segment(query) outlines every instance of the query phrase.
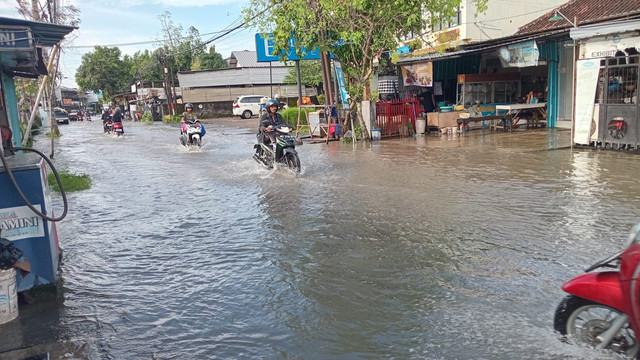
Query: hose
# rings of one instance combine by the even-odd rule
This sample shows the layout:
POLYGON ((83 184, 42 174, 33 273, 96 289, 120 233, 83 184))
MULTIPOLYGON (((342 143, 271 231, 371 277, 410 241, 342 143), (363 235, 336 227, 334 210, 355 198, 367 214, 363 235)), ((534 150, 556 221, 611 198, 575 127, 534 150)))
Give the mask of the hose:
POLYGON ((29 202, 17 183, 4 155, 4 152, 0 150, 0 158, 4 167, 6 170, 12 182, 20 197, 31 210, 39 216, 48 221, 55 222, 62 220, 67 215, 68 207, 67 197, 62 185, 59 175, 50 159, 46 155, 39 151, 34 149, 21 147, 14 147, 12 148, 7 148, 4 150, 19 151, 29 151, 34 152, 42 157, 48 164, 50 166, 53 173, 59 186, 63 202, 63 212, 61 216, 54 218, 45 215, 29 202))

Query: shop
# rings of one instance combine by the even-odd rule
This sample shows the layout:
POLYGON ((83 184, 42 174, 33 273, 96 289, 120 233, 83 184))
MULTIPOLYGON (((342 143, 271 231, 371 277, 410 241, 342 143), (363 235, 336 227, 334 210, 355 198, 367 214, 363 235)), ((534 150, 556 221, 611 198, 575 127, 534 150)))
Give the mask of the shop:
MULTIPOLYGON (((433 113, 427 114, 427 126, 437 128, 456 126, 460 117, 477 117, 498 116, 512 110, 504 110, 504 105, 518 104, 536 104, 530 108, 524 105, 520 105, 512 112, 514 125, 544 124, 549 127, 555 127, 558 116, 571 117, 566 112, 567 108, 559 109, 558 104, 559 93, 571 91, 572 76, 558 76, 567 73, 567 66, 559 68, 559 64, 571 62, 572 58, 566 59, 567 54, 571 57, 571 52, 558 50, 564 48, 564 43, 560 41, 562 34, 540 34, 535 38, 511 37, 466 46, 462 50, 446 53, 432 54, 416 58, 403 59, 397 62, 403 74, 401 84, 406 97, 411 97, 426 88, 433 92, 438 106, 433 113), (498 105, 503 109, 495 109, 498 105)), ((480 121, 476 122, 470 121, 470 128, 487 126, 488 122, 480 121)))
POLYGON ((574 144, 624 150, 640 150, 640 112, 638 106, 638 87, 640 83, 640 20, 628 20, 624 21, 578 27, 571 30, 571 37, 579 44, 579 58, 576 68, 577 73, 575 130, 573 136, 574 144))

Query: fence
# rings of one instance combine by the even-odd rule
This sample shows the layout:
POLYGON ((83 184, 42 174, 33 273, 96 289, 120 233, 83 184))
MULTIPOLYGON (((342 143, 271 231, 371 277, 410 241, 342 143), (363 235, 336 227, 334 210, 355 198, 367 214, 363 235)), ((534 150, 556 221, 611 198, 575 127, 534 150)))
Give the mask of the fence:
POLYGON ((419 105, 417 100, 408 99, 410 100, 398 100, 386 102, 382 101, 376 103, 376 128, 380 128, 382 137, 404 136, 408 136, 408 129, 407 125, 411 123, 412 129, 415 133, 415 122, 420 110, 419 105))

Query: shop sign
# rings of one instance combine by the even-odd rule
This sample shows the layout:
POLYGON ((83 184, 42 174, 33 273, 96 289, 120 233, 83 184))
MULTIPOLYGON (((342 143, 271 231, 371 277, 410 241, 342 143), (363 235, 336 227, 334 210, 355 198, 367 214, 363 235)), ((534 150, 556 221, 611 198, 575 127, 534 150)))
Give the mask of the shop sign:
POLYGON ((63 104, 66 105, 72 105, 73 103, 72 99, 68 98, 63 98, 62 101, 63 104))
POLYGON ((600 62, 597 58, 596 60, 578 60, 576 68, 575 119, 574 143, 588 145, 590 141, 592 126, 594 106, 594 101, 600 68, 600 62))
POLYGON ((402 66, 401 69, 403 80, 404 86, 410 86, 429 87, 433 86, 433 62, 425 62, 427 63, 422 63, 402 66))
MULTIPOLYGON (((28 238, 44 236, 44 225, 42 219, 38 216, 27 206, 20 206, 0 209, 0 227, 2 237, 12 241, 28 238)), ((35 208, 41 211, 41 205, 37 204, 36 203, 35 208)))
MULTIPOLYGON (((257 61, 262 62, 280 61, 280 54, 276 53, 274 48, 275 44, 275 39, 272 33, 261 34, 263 33, 255 34, 257 61)), ((320 52, 319 48, 311 51, 303 49, 304 56, 300 57, 297 56, 295 50, 295 40, 293 37, 289 39, 289 44, 290 50, 285 53, 286 57, 286 60, 301 60, 320 59, 320 52)))
MULTIPOLYGON (((617 35, 613 36, 592 38, 583 40, 580 53, 580 58, 603 58, 615 56, 616 52, 634 48, 636 49, 640 49, 640 38, 631 34, 625 34, 623 35, 617 35)), ((631 53, 629 55, 633 55, 636 53, 631 53)))
POLYGON ((498 49, 498 54, 503 67, 523 67, 538 66, 539 52, 535 41, 529 41, 505 46, 498 49))
POLYGON ((32 48, 31 36, 31 32, 30 28, 26 27, 20 27, 2 26, 0 29, 0 51, 12 51, 28 49, 32 48))
POLYGON ((343 70, 342 70, 340 61, 334 59, 335 73, 341 95, 342 102, 343 108, 347 110, 350 109, 349 102, 349 97, 346 86, 343 70))

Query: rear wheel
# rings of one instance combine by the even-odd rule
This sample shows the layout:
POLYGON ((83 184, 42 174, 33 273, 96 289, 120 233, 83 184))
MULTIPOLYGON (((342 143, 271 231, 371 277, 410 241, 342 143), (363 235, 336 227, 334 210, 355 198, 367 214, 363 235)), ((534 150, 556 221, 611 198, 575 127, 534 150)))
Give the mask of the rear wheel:
POLYGON ((297 154, 289 153, 288 152, 285 156, 285 161, 289 169, 295 172, 295 173, 299 173, 300 171, 300 163, 299 158, 297 154))
MULTIPOLYGON (((556 311, 554 318, 554 328, 561 334, 566 336, 567 340, 577 344, 593 347, 597 346, 601 342, 596 338, 603 333, 609 328, 616 318, 622 314, 617 310, 610 307, 575 296, 569 295, 561 302, 556 311)), ((623 354, 630 358, 634 358, 638 352, 638 345, 636 341, 635 335, 628 322, 626 323, 607 346, 606 348, 620 354, 623 354)))
POLYGON ((247 110, 243 111, 243 112, 241 116, 243 119, 247 119, 251 118, 252 114, 253 115, 251 111, 250 110, 247 110))

